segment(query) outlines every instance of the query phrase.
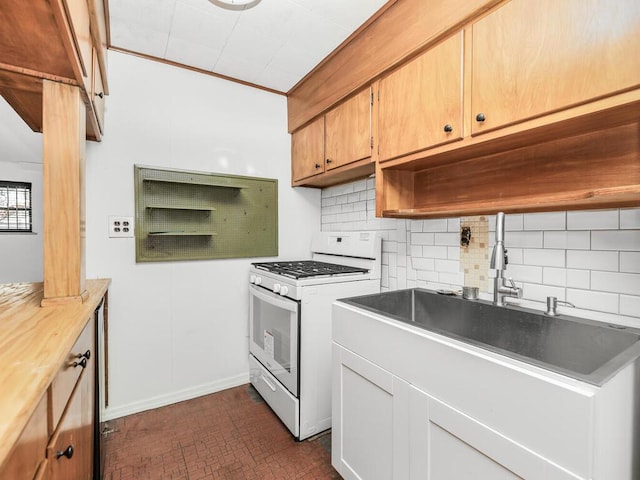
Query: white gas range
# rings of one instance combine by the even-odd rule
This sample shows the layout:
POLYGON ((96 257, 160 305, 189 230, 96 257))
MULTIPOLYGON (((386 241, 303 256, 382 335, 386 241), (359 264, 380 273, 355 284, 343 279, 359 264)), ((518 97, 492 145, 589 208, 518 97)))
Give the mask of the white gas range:
POLYGON ((250 339, 249 344, 250 380, 252 384, 297 439, 302 440, 331 427, 331 305, 335 299, 380 292, 381 238, 378 232, 361 232, 323 232, 313 237, 311 248, 311 260, 284 262, 253 263, 250 272, 250 339))

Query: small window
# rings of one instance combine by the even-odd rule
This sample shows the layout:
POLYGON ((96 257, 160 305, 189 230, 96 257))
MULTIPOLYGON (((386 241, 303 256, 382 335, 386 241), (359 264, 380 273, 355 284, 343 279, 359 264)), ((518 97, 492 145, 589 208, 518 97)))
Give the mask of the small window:
POLYGON ((32 232, 32 206, 31 183, 4 181, 0 180, 0 232, 32 232))

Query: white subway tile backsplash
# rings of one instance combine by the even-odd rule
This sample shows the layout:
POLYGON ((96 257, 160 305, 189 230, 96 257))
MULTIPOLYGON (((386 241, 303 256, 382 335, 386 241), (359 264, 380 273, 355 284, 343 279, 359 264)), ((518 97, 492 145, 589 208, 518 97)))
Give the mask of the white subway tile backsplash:
POLYGON ((423 255, 424 257, 444 259, 448 258, 448 247, 438 245, 440 246, 423 246, 423 255))
POLYGON ((544 231, 544 248, 567 249, 582 249, 586 250, 590 249, 591 243, 590 245, 591 233, 588 231, 544 231))
POLYGON ((640 208, 634 208, 630 209, 620 209, 620 229, 640 229, 640 208))
POLYGON ((439 276, 438 272, 425 270, 417 270, 416 273, 416 277, 420 282, 420 280, 430 282, 435 282, 439 281, 439 276))
MULTIPOLYGON (((507 254, 508 258, 508 265, 523 264, 523 254, 524 250, 520 248, 508 248, 507 254)), ((491 257, 492 252, 490 248, 489 253, 489 260, 491 257)))
POLYGON ((434 241, 435 245, 454 246, 459 245, 460 237, 459 233, 435 233, 434 241))
POLYGON ((412 231, 411 238, 411 242, 416 245, 434 245, 435 233, 413 233, 412 231))
POLYGON ((590 271, 586 270, 567 269, 566 274, 567 282, 566 286, 569 287, 581 289, 590 289, 590 271))
POLYGON ((569 250, 566 252, 567 256, 566 266, 569 268, 593 270, 618 271, 618 252, 608 251, 569 250))
POLYGON ((439 282, 453 286, 462 287, 464 283, 464 274, 459 272, 460 273, 446 272, 439 272, 439 282))
POLYGON ((640 252, 620 252, 620 272, 636 273, 640 273, 640 252))
POLYGON ((429 220, 424 220, 423 225, 423 232, 447 232, 447 219, 427 219, 429 220))
POLYGON ((595 231, 591 233, 591 244, 593 249, 598 250, 611 250, 634 251, 640 251, 640 230, 609 230, 605 231, 595 231))
POLYGON ((543 277, 543 268, 539 266, 516 265, 512 264, 508 266, 505 275, 508 277, 512 277, 515 281, 533 283, 537 283, 541 284, 543 277))
POLYGON ((397 272, 397 276, 398 288, 401 289, 407 288, 407 270, 406 268, 398 267, 397 272))
MULTIPOLYGON (((622 315, 620 323, 630 324, 629 317, 636 318, 640 326, 640 208, 608 210, 507 214, 505 242, 510 260, 505 275, 512 278, 524 289, 523 299, 544 302, 548 294, 574 302, 580 308, 594 311, 595 318, 616 318, 622 315)), ((459 242, 461 218, 417 220, 375 217, 375 178, 323 189, 321 196, 321 224, 324 231, 378 230, 383 238, 382 290, 419 287, 430 288, 459 288, 464 282, 464 273, 460 271, 461 259, 459 242)), ((495 242, 495 215, 487 215, 489 228, 487 256, 491 256, 491 248, 495 242)), ((485 276, 490 279, 496 273, 488 268, 485 276)))
POLYGON ((411 220, 409 221, 410 225, 410 231, 413 232, 422 232, 422 228, 423 222, 418 220, 411 220))
POLYGON ((506 233, 504 243, 507 248, 517 247, 518 248, 543 248, 543 232, 539 231, 518 231, 506 233))
POLYGON ((567 230, 592 230, 613 229, 617 229, 619 224, 619 210, 597 210, 595 211, 573 211, 567 212, 567 230))
POLYGON ((447 220, 447 231, 452 232, 459 232, 460 230, 460 218, 452 218, 448 219, 447 220))
POLYGON ((523 262, 526 265, 531 265, 555 267, 565 267, 565 250, 547 249, 524 249, 523 262))
MULTIPOLYGON (((505 231, 519 231, 523 230, 523 214, 506 214, 505 217, 505 231)), ((489 215, 488 218, 488 223, 489 231, 495 232, 496 222, 496 215, 489 215)))
POLYGON ((523 283, 523 297, 529 300, 542 302, 546 302, 546 296, 554 296, 560 300, 565 300, 565 289, 560 287, 527 283, 523 283))
POLYGON ((640 296, 634 296, 620 295, 620 306, 619 313, 622 315, 626 315, 636 317, 640 317, 640 296))
POLYGON ((565 230, 566 226, 566 212, 546 212, 544 213, 535 213, 525 214, 523 220, 523 226, 524 230, 565 230))
POLYGON ((435 260, 428 258, 412 258, 412 266, 415 270, 420 271, 435 271, 435 260))
POLYGON ((460 272, 460 263, 457 261, 450 260, 436 259, 434 267, 436 271, 441 272, 460 272))
POLYGON ((591 290, 583 290, 567 289, 567 301, 573 303, 577 308, 590 310, 594 310, 611 313, 618 313, 618 295, 600 292, 595 292, 591 290))
POLYGON ((620 273, 591 271, 591 289, 599 291, 625 294, 636 295, 640 292, 640 275, 629 273, 620 273))
POLYGON ((542 279, 542 283, 546 285, 559 286, 563 287, 567 285, 567 270, 563 268, 549 267, 543 267, 542 279))

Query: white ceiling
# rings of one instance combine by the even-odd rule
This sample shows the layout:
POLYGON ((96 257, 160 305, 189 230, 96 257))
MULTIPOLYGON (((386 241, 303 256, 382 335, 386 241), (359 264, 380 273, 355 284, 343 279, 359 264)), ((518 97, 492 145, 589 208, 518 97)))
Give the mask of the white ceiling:
POLYGON ((187 65, 279 91, 286 92, 378 10, 388 0, 262 0, 255 8, 241 11, 229 11, 216 6, 206 0, 108 0, 111 46, 187 65))

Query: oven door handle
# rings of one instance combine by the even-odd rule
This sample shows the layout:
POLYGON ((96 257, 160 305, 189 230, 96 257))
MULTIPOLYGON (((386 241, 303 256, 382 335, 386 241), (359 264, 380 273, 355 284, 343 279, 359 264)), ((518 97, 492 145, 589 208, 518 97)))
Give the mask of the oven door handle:
POLYGON ((287 310, 293 312, 297 312, 298 306, 297 302, 280 296, 267 291, 253 285, 250 285, 250 294, 255 296, 260 299, 266 302, 276 306, 287 310))

